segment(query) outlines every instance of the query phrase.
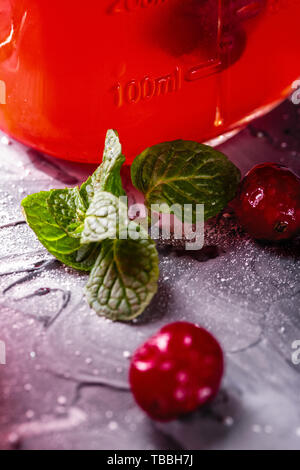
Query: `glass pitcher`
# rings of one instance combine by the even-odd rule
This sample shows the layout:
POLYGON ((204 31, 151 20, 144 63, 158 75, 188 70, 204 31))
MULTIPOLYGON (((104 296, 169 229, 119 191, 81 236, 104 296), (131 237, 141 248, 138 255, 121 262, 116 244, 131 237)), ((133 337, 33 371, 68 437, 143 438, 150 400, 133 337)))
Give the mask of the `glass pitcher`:
POLYGON ((0 128, 25 144, 61 158, 84 162, 100 162, 104 138, 107 128, 118 129, 128 163, 143 149, 159 142, 182 138, 201 142, 232 131, 273 106, 290 93, 292 84, 300 75, 300 0, 41 0, 0 0, 0 128))

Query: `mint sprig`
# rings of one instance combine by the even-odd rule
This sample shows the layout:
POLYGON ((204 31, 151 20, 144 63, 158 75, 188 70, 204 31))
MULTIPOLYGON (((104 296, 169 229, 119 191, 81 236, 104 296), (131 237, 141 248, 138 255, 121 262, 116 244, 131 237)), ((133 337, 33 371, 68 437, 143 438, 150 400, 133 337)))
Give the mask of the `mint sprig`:
MULTIPOLYGON (((65 264, 76 269, 91 272, 85 289, 86 299, 98 315, 114 320, 128 321, 141 314, 156 292, 159 273, 159 261, 155 244, 141 224, 128 220, 127 205, 119 198, 126 195, 121 182, 120 170, 125 160, 117 132, 110 129, 107 133, 102 163, 81 187, 57 189, 28 196, 22 202, 22 208, 28 224, 48 251, 65 264)), ((206 218, 216 215, 235 194, 240 177, 239 171, 224 155, 209 147, 191 141, 176 141, 158 145, 144 151, 133 163, 131 172, 134 185, 145 194, 145 204, 151 209, 151 204, 160 204, 167 213, 173 205, 195 204, 204 203, 206 218)), ((191 220, 194 220, 193 207, 191 220)))
POLYGON ((120 169, 125 160, 117 133, 109 129, 106 139, 102 163, 91 177, 80 187, 53 190, 30 195, 22 201, 22 208, 28 224, 48 251, 65 264, 78 270, 91 271, 89 280, 85 290, 87 299, 92 308, 100 315, 115 320, 128 321, 141 313, 151 300, 157 289, 157 283, 159 275, 157 250, 153 242, 145 232, 140 240, 123 239, 129 224, 126 206, 117 198, 125 195, 120 175, 120 169))

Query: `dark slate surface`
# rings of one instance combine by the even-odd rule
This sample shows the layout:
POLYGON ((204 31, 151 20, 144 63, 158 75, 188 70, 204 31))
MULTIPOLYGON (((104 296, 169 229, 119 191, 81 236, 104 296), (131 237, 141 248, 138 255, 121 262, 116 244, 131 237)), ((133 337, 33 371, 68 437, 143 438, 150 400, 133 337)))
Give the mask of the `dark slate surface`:
MULTIPOLYGON (((251 449, 300 449, 300 365, 293 365, 291 358, 293 341, 300 340, 300 287, 299 240, 284 247, 263 246, 252 241, 239 230, 231 213, 227 211, 206 226, 206 245, 200 253, 187 253, 178 248, 160 245, 161 275, 158 294, 141 318, 130 324, 116 324, 98 317, 89 309, 82 296, 82 289, 87 277, 61 265, 47 253, 24 223, 19 204, 22 198, 32 192, 76 184, 91 172, 92 168, 67 163, 40 154, 8 139, 1 133, 0 156, 0 223, 1 233, 0 256, 0 339, 6 343, 7 365, 0 365, 0 439, 2 448, 43 449, 251 449), (174 320, 186 320, 200 323, 216 335, 226 351, 226 374, 221 392, 211 406, 173 423, 157 424, 148 419, 136 406, 128 388, 127 375, 130 355, 136 347, 163 325, 174 320)), ((300 108, 286 102, 220 147, 244 172, 260 161, 277 161, 288 165, 300 174, 300 108)))

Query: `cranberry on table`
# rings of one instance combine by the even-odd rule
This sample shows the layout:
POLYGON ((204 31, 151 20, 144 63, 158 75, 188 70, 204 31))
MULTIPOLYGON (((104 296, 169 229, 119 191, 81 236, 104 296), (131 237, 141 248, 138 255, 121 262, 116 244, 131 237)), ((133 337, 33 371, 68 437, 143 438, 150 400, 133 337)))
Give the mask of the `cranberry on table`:
POLYGON ((236 202, 236 213, 239 220, 244 229, 253 237, 257 239, 272 241, 278 241, 292 238, 300 232, 300 180, 294 173, 284 166, 272 163, 265 163, 256 166, 246 175, 240 186, 236 202))
POLYGON ((167 325, 163 328, 136 351, 132 360, 130 371, 130 383, 133 394, 138 404, 151 418, 161 421, 169 421, 175 419, 181 415, 192 411, 212 399, 218 392, 224 368, 223 353, 219 344, 209 332, 191 323, 183 322, 178 322, 167 325))

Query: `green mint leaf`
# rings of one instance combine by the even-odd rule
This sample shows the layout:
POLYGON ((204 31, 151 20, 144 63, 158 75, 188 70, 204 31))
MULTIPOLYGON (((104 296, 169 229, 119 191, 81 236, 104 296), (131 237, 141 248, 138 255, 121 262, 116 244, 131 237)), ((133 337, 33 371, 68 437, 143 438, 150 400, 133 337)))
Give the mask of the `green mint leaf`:
POLYGON ((41 192, 26 197, 22 202, 22 205, 28 225, 33 229, 39 239, 48 250, 48 245, 55 251, 64 254, 68 254, 72 253, 78 249, 80 245, 80 241, 69 237, 65 230, 64 230, 57 224, 48 207, 48 199, 51 192, 41 192))
POLYGON ((131 168, 132 181, 135 187, 144 194, 146 206, 150 209, 152 204, 164 204, 163 211, 168 212, 170 207, 175 203, 182 207, 186 204, 193 204, 193 212, 190 220, 195 223, 196 213, 196 204, 204 204, 204 212, 205 220, 218 214, 235 196, 240 179, 240 171, 222 153, 208 146, 191 141, 177 140, 156 145, 143 151, 134 161, 131 168))
POLYGON ((104 191, 109 192, 118 197, 119 196, 125 195, 122 185, 120 173, 121 168, 126 159, 122 154, 122 149, 117 132, 113 130, 108 130, 106 137, 102 163, 95 172, 80 188, 80 194, 87 208, 88 208, 96 191, 104 191))
POLYGON ((50 192, 41 192, 26 197, 22 202, 23 211, 27 222, 30 227, 35 233, 40 242, 44 245, 47 250, 63 263, 76 269, 86 271, 90 271, 98 255, 99 251, 95 244, 83 249, 80 245, 80 239, 70 237, 57 223, 50 210, 49 211, 48 200, 50 192))
POLYGON ((114 321, 128 321, 136 317, 142 313, 151 300, 157 290, 157 283, 159 275, 158 260, 158 256, 155 244, 152 240, 132 240, 105 240, 101 245, 101 250, 98 258, 94 266, 87 284, 85 290, 86 297, 90 305, 100 316, 104 316, 114 321))
POLYGON ((50 190, 47 202, 50 212, 58 226, 68 233, 72 237, 79 238, 82 230, 85 217, 86 207, 81 197, 78 187, 73 188, 69 188, 54 190, 50 190))
POLYGON ((108 238, 113 239, 117 238, 120 224, 123 228, 127 226, 127 208, 125 204, 120 201, 117 197, 110 193, 106 192, 96 192, 86 213, 83 231, 81 235, 81 243, 83 244, 102 241, 108 238))

